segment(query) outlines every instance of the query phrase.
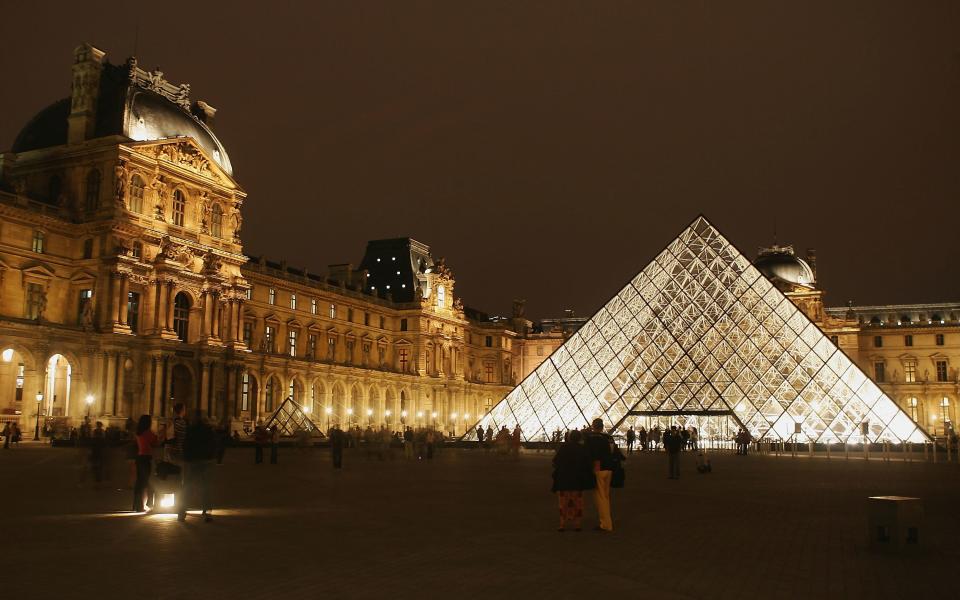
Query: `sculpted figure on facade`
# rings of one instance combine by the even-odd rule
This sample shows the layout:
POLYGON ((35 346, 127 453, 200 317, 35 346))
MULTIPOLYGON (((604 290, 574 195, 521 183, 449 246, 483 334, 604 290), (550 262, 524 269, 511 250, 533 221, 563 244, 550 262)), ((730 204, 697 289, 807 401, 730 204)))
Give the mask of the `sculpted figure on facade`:
POLYGON ((115 197, 117 205, 123 207, 125 206, 126 178, 127 177, 125 161, 121 161, 114 167, 115 197))
POLYGON ((233 243, 241 243, 240 234, 243 222, 241 212, 236 208, 233 213, 232 219, 233 223, 233 243))
POLYGON ((201 233, 209 233, 209 228, 207 216, 210 210, 209 193, 204 189, 200 194, 195 207, 195 220, 199 225, 201 233))
POLYGON ((157 171, 155 174, 150 186, 153 191, 156 200, 155 207, 155 219, 161 221, 165 221, 166 205, 166 183, 163 176, 157 171))

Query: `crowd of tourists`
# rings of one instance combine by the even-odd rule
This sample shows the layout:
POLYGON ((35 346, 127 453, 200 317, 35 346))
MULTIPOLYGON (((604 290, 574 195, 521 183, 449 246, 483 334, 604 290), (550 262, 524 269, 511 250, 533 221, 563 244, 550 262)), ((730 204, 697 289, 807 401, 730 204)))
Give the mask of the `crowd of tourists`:
POLYGON ((490 425, 485 431, 482 426, 478 426, 475 433, 480 447, 488 450, 495 450, 498 455, 507 456, 518 457, 522 444, 522 430, 517 424, 512 431, 504 425, 496 433, 490 425))

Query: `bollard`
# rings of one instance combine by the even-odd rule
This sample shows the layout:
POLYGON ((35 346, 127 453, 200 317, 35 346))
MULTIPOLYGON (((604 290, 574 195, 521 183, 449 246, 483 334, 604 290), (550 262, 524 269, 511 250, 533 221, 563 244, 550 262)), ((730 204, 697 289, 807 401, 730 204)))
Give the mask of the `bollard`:
POLYGON ((924 462, 928 461, 928 452, 929 454, 928 446, 928 442, 924 441, 923 443, 924 449, 924 462))
POLYGON ((933 463, 936 464, 937 462, 937 447, 935 439, 932 443, 932 451, 933 463))
POLYGON ((813 444, 812 440, 808 440, 808 456, 812 458, 813 456, 813 444))
POLYGON ((862 443, 863 447, 863 451, 864 457, 865 460, 869 460, 869 455, 868 442, 864 440, 862 443))
POLYGON ((831 458, 831 447, 832 443, 828 440, 826 443, 826 455, 829 461, 831 458))
POLYGON ((951 436, 947 434, 946 439, 946 462, 952 462, 951 441, 951 436))
POLYGON ((849 460, 849 446, 848 441, 844 441, 844 448, 845 460, 849 460))
POLYGON ((908 452, 907 457, 908 457, 908 461, 912 463, 912 443, 908 441, 903 443, 903 447, 905 452, 908 452))

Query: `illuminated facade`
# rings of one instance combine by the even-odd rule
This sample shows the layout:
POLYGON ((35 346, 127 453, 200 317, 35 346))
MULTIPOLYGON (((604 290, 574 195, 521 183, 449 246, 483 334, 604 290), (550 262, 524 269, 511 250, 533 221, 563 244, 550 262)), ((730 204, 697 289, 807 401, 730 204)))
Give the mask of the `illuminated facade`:
POLYGON ((231 418, 236 427, 266 420, 290 396, 321 428, 332 424, 370 426, 430 425, 460 433, 559 346, 570 329, 563 322, 544 328, 524 318, 522 302, 516 302, 512 318, 490 317, 464 306, 456 292, 453 272, 422 243, 406 238, 370 242, 360 266, 332 265, 326 274, 315 274, 275 261, 245 256, 242 246, 242 208, 246 195, 233 176, 231 160, 213 131, 215 109, 203 101, 191 101, 189 85, 169 83, 160 71, 145 72, 134 59, 112 66, 99 49, 83 44, 73 58, 71 95, 41 111, 23 128, 11 151, 0 155, 0 420, 18 421, 26 432, 48 421, 60 428, 77 425, 87 413, 112 425, 144 413, 167 417, 175 401, 203 410, 213 419, 231 418))
POLYGON ((823 311, 820 297, 809 281, 790 275, 800 286, 789 290, 790 298, 756 267, 703 218, 699 217, 581 328, 479 422, 483 428, 520 425, 526 440, 545 440, 557 429, 580 428, 599 416, 608 430, 622 430, 645 419, 667 417, 698 425, 704 438, 729 436, 731 427, 744 426, 755 436, 821 442, 900 440, 923 441, 927 436, 799 307, 803 305, 816 316, 823 311))

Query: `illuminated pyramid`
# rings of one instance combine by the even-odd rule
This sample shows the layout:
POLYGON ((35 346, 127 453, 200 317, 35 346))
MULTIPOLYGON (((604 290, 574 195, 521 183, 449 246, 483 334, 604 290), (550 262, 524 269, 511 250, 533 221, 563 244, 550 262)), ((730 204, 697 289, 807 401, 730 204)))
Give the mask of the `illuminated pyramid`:
POLYGON ((266 427, 271 430, 274 427, 278 427, 282 436, 294 436, 300 431, 305 431, 313 434, 319 431, 315 424, 308 417, 301 406, 288 396, 278 408, 267 422, 266 427))
POLYGON ((546 440, 557 430, 580 428, 599 416, 609 431, 623 431, 641 417, 701 417, 719 416, 734 427, 746 427, 755 437, 823 442, 923 441, 929 437, 744 256, 701 215, 597 313, 478 422, 484 428, 520 425, 525 441, 546 440))

